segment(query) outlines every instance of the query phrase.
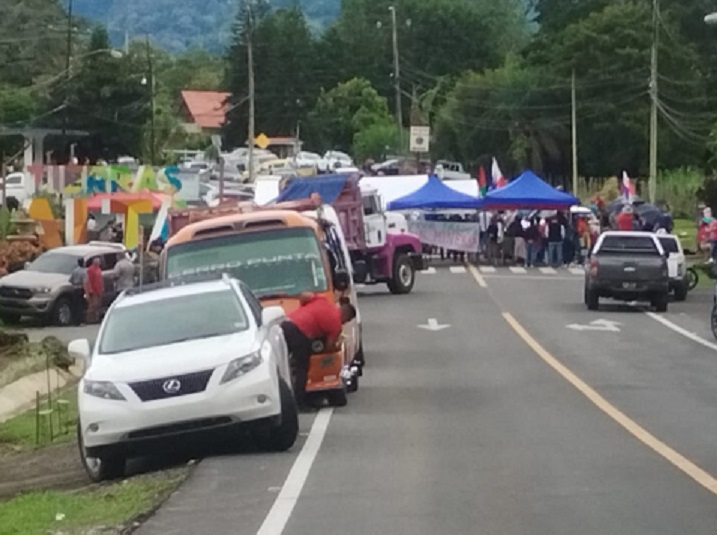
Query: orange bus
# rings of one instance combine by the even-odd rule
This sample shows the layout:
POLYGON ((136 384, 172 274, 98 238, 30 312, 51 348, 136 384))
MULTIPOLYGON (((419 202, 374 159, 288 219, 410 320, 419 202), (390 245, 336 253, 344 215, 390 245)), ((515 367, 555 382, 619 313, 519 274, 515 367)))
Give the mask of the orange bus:
MULTIPOLYGON (((264 305, 281 305, 288 314, 299 306, 298 295, 304 292, 317 293, 337 304, 341 298, 355 299, 350 273, 350 266, 346 266, 341 251, 334 251, 335 240, 326 240, 328 229, 313 219, 289 210, 253 210, 248 208, 246 212, 219 216, 207 214, 208 218, 191 223, 187 214, 177 214, 177 219, 189 224, 179 229, 174 226, 174 234, 168 241, 162 254, 160 273, 162 278, 172 278, 211 272, 227 272, 245 282, 264 305)), ((345 326, 341 351, 328 354, 319 340, 314 343, 314 353, 311 358, 306 391, 308 396, 324 396, 332 406, 344 406, 347 402, 346 392, 356 389, 359 372, 355 359, 360 343, 356 338, 355 320, 345 326)))

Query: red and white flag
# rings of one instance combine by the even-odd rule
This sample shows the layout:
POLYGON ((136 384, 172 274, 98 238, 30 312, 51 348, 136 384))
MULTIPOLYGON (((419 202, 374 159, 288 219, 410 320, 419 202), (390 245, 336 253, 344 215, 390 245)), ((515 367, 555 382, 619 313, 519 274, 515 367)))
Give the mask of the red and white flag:
POLYGON ((507 185, 507 181, 503 175, 502 171, 500 169, 496 158, 493 156, 491 171, 493 188, 497 189, 507 185))
POLYGON ((621 187, 621 192, 624 197, 628 202, 632 203, 636 194, 635 185, 628 175, 626 171, 623 171, 621 187))

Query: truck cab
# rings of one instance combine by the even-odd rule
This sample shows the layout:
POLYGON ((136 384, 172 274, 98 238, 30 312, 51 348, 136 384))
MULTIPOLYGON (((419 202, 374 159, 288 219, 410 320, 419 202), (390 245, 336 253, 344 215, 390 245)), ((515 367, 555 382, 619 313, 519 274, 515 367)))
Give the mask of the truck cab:
MULTIPOLYGON (((264 306, 280 305, 287 314, 299 307, 299 295, 305 292, 319 294, 331 302, 338 304, 341 298, 347 298, 359 309, 349 270, 339 236, 330 222, 311 218, 293 211, 261 209, 249 202, 232 208, 176 211, 170 213, 170 238, 163 252, 160 270, 162 278, 168 279, 202 273, 224 271, 243 281, 256 295, 264 306)), ((331 405, 340 406, 347 404, 346 393, 357 389, 360 366, 357 362, 361 348, 358 318, 344 326, 344 339, 341 351, 334 353, 326 352, 320 340, 315 343, 309 369, 306 394, 326 397, 331 405)))
POLYGON ((384 213, 378 192, 367 189, 363 192, 359 185, 360 175, 331 175, 309 178, 297 178, 287 181, 274 206, 294 209, 302 203, 309 206, 314 202, 333 207, 337 214, 350 252, 354 282, 361 284, 374 284, 385 283, 393 294, 406 294, 411 292, 415 283, 416 272, 424 269, 421 243, 418 237, 407 232, 407 225, 402 215, 389 216, 384 213))

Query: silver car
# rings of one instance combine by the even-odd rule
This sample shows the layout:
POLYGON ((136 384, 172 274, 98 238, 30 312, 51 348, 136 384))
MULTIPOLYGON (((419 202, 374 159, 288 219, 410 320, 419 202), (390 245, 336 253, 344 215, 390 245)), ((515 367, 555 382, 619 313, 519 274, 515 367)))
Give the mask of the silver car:
POLYGON ((82 260, 84 266, 88 266, 94 258, 99 258, 104 277, 104 294, 102 300, 102 310, 106 309, 116 297, 115 281, 112 271, 118 259, 118 254, 126 251, 123 245, 103 242, 93 242, 89 244, 61 247, 50 250, 42 254, 22 270, 0 278, 0 319, 7 324, 17 324, 22 317, 30 317, 39 319, 45 323, 64 326, 80 323, 84 316, 84 293, 82 288, 73 287, 70 283, 70 275, 78 265, 78 260, 82 260))

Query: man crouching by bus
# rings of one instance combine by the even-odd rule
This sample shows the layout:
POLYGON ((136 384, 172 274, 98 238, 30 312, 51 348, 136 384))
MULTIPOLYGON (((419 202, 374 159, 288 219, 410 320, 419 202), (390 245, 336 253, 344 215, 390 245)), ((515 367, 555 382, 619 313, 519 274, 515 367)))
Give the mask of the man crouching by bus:
POLYGON ((343 325, 356 317, 356 311, 353 305, 344 301, 339 308, 321 296, 310 293, 304 293, 299 296, 300 307, 288 314, 288 320, 281 323, 294 371, 294 391, 297 404, 301 410, 309 410, 306 404, 305 393, 313 340, 325 338, 326 342, 325 346, 327 352, 336 351, 343 325))

